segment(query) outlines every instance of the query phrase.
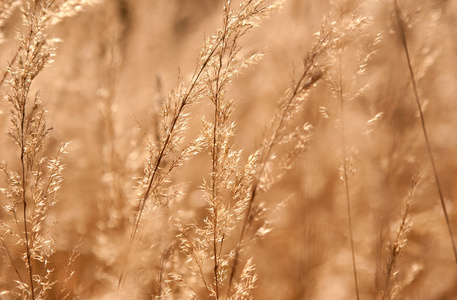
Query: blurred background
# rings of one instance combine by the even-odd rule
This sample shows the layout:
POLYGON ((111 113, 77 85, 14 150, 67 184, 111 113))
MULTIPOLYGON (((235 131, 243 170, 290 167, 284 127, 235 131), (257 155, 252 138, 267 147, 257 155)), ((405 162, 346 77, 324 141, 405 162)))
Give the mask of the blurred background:
MULTIPOLYGON (((270 191, 260 196, 267 209, 266 219, 271 223, 272 231, 262 239, 250 244, 242 255, 253 258, 258 276, 254 299, 355 299, 345 186, 339 175, 342 164, 341 125, 343 117, 352 175, 349 184, 355 254, 361 299, 378 299, 385 285, 388 259, 400 225, 412 179, 418 171, 422 175, 410 205, 411 228, 396 268, 400 299, 457 299, 457 268, 426 149, 403 47, 396 26, 392 1, 336 1, 286 0, 282 8, 243 37, 240 55, 246 56, 259 51, 266 53, 264 58, 238 75, 229 88, 229 96, 238 100, 233 119, 236 123, 235 143, 247 155, 260 145, 266 124, 274 115, 277 102, 300 72, 325 17, 331 12, 331 20, 350 13, 369 19, 363 30, 355 29, 338 60, 329 59, 324 79, 312 90, 299 119, 314 126, 313 137, 308 150, 270 191), (341 116, 339 102, 330 91, 331 79, 340 77, 345 97, 345 116, 341 116), (363 75, 356 74, 360 57, 374 51, 363 75)), ((110 298, 115 289, 112 277, 117 278, 116 262, 111 253, 123 243, 118 234, 129 218, 121 201, 136 201, 136 179, 142 175, 146 154, 145 135, 152 139, 160 129, 159 116, 161 105, 181 79, 186 84, 192 75, 205 39, 221 27, 223 0, 105 0, 87 7, 81 12, 51 27, 51 35, 59 39, 55 60, 35 81, 33 87, 40 93, 47 110, 47 123, 54 128, 45 155, 54 156, 61 142, 71 142, 63 159, 66 166, 58 203, 48 220, 55 243, 54 266, 56 279, 66 276, 62 267, 77 244, 80 255, 71 267, 75 272, 68 285, 72 295, 85 299, 110 298)), ((421 1, 398 1, 407 24, 406 33, 430 139, 452 225, 457 230, 455 205, 457 200, 457 107, 456 96, 457 64, 457 1, 421 1)), ((198 155, 170 177, 182 192, 175 213, 202 220, 206 212, 200 189, 203 179, 202 170, 210 171, 209 156, 198 155)), ((14 35, 21 22, 17 9, 4 27, 5 37, 0 49, 4 68, 18 46, 14 35)), ((201 117, 212 112, 211 106, 204 101, 191 107, 188 137, 195 137, 201 129, 201 117)), ((2 134, 0 145, 1 160, 15 166, 18 156, 7 135, 2 134)), ((6 134, 9 125, 8 102, 0 101, 0 129, 6 134)), ((151 233, 167 228, 164 216, 145 221, 151 233)), ((141 287, 153 286, 155 281, 144 272, 141 287)), ((149 259, 151 270, 159 262, 149 259)))

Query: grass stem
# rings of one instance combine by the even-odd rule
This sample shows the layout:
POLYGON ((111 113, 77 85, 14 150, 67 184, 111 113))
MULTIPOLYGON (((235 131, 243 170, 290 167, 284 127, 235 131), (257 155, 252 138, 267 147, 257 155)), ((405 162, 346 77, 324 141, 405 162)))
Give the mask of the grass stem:
POLYGON ((451 225, 445 201, 440 182, 437 169, 431 147, 426 127, 425 120, 419 95, 416 81, 413 69, 411 62, 406 35, 403 22, 401 16, 401 12, 397 2, 397 0, 394 0, 396 18, 399 30, 401 40, 402 44, 405 54, 408 66, 409 73, 418 110, 420 118, 422 131, 424 136, 426 146, 428 155, 432 166, 433 173, 443 212, 447 226, 451 242, 455 260, 457 264, 457 250, 451 225))

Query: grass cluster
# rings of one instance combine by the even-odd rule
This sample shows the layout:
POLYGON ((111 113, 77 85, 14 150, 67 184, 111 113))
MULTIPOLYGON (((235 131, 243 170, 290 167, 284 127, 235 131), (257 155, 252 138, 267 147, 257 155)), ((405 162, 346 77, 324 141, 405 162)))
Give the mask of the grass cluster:
POLYGON ((264 0, 185 0, 0 0, 1 65, 0 140, 0 299, 431 299, 456 299, 457 252, 454 240, 457 168, 454 154, 457 148, 455 90, 454 23, 457 7, 452 1, 264 0))

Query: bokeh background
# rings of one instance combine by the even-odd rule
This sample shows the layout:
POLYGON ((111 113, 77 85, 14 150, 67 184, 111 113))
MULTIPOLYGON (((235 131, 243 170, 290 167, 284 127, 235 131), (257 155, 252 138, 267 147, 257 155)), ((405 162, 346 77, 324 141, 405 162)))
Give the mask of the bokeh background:
MULTIPOLYGON (((344 183, 339 177, 342 162, 340 105, 330 91, 328 82, 334 74, 340 76, 349 100, 345 104, 346 141, 351 159, 350 195, 354 243, 361 299, 376 299, 385 284, 389 245, 394 242, 413 176, 420 170, 421 179, 410 206, 411 229, 403 248, 396 281, 401 288, 400 299, 457 299, 457 268, 426 149, 403 48, 396 26, 392 1, 337 1, 287 0, 281 8, 243 38, 241 56, 263 50, 264 58, 238 75, 230 86, 229 95, 238 101, 233 117, 236 126, 235 143, 245 153, 251 153, 262 141, 265 125, 272 117, 277 103, 301 69, 304 59, 311 48, 325 16, 337 19, 339 15, 350 14, 369 18, 368 26, 354 33, 338 60, 329 60, 324 78, 311 92, 299 118, 313 126, 313 137, 308 150, 270 191, 260 196, 267 209, 266 219, 271 222, 272 231, 262 239, 250 244, 243 254, 254 259, 258 276, 254 299, 354 299, 355 295, 344 183), (368 63, 366 73, 358 77, 354 70, 358 56, 376 51, 368 63), (380 43, 372 45, 378 35, 380 43), (377 114, 379 121, 370 122, 377 114)), ((61 142, 71 142, 63 159, 66 166, 58 203, 47 220, 56 243, 52 263, 57 281, 63 278, 69 254, 77 244, 80 255, 71 267, 75 272, 69 283, 70 294, 85 299, 110 298, 116 290, 111 277, 117 277, 116 261, 109 259, 112 250, 124 243, 118 236, 129 217, 124 215, 122 201, 136 200, 136 179, 141 177, 146 156, 145 136, 152 138, 159 129, 158 116, 161 104, 181 79, 186 84, 192 74, 205 39, 221 26, 223 0, 105 0, 86 7, 78 14, 50 28, 51 35, 60 39, 54 61, 36 80, 33 87, 40 93, 47 110, 47 123, 54 128, 49 140, 46 155, 54 156, 61 142)), ((456 232, 457 170, 457 101, 457 73, 457 1, 418 1, 398 1, 407 23, 406 33, 431 143, 452 225, 456 232)), ((173 212, 188 216, 183 220, 202 220, 206 213, 200 186, 210 171, 209 156, 198 155, 171 176, 170 180, 180 185, 181 194, 173 212)), ((3 69, 17 46, 14 34, 21 23, 19 11, 15 11, 4 27, 5 37, 0 49, 3 69)), ((201 128, 201 117, 211 113, 211 107, 203 101, 191 108, 188 138, 196 137, 201 128)), ((4 133, 0 142, 1 159, 13 167, 18 164, 16 148, 4 133)), ((162 215, 145 221, 151 234, 169 226, 162 215)), ((9 125, 8 102, 0 101, 0 130, 6 134, 9 125)), ((144 271, 138 288, 154 290, 152 274, 144 271)), ((150 257, 150 269, 158 262, 150 257)), ((147 292, 140 297, 154 298, 147 292)), ((142 244, 146 253, 149 246, 142 244)))

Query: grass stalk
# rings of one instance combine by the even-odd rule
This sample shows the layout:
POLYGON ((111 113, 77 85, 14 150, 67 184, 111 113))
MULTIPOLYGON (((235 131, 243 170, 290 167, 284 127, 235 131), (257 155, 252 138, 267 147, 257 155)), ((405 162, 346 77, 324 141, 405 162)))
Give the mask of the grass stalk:
POLYGON ((218 224, 219 214, 219 206, 218 201, 221 201, 220 198, 218 185, 220 184, 218 179, 219 177, 217 173, 220 167, 219 164, 220 140, 219 141, 220 129, 223 121, 220 117, 221 113, 221 107, 222 103, 221 94, 224 84, 221 75, 223 67, 223 60, 226 50, 227 52, 226 38, 228 34, 229 13, 231 6, 231 2, 227 2, 224 8, 224 17, 221 42, 221 49, 219 50, 216 68, 214 92, 212 99, 214 106, 213 132, 212 157, 212 170, 211 175, 212 179, 211 184, 211 195, 213 206, 214 219, 213 224, 213 248, 214 266, 213 270, 214 274, 215 289, 216 299, 219 299, 219 292, 220 288, 219 283, 219 259, 222 249, 222 240, 219 246, 219 250, 218 252, 219 228, 218 224))
POLYGON ((290 94, 279 102, 276 114, 270 129, 265 132, 272 132, 265 137, 262 145, 260 162, 254 179, 251 186, 249 200, 244 215, 244 217, 234 256, 234 261, 229 276, 228 291, 232 289, 234 277, 238 268, 240 251, 243 249, 253 209, 253 205, 257 195, 261 179, 264 175, 267 162, 271 159, 273 149, 280 139, 280 132, 283 128, 287 114, 291 113, 297 99, 300 96, 312 87, 316 82, 320 80, 322 75, 320 72, 316 72, 315 68, 317 64, 316 60, 326 49, 326 45, 334 28, 333 26, 326 34, 319 39, 305 61, 305 67, 299 78, 295 83, 290 94))
POLYGON ((356 296, 358 300, 360 299, 359 290, 357 271, 355 253, 353 233, 352 217, 351 212, 351 206, 349 186, 349 181, 347 161, 348 160, 346 134, 345 122, 344 97, 342 75, 342 71, 341 54, 339 57, 339 85, 338 92, 339 100, 341 132, 341 144, 343 156, 342 158, 343 160, 342 164, 343 168, 343 180, 345 192, 347 210, 348 224, 349 229, 351 250, 352 262, 354 281, 356 296))
POLYGON ((457 250, 453 233, 444 197, 439 178, 437 169, 431 147, 426 127, 425 120, 417 86, 417 81, 416 81, 412 65, 405 31, 405 27, 402 20, 401 16, 401 12, 397 2, 397 0, 394 0, 395 11, 396 19, 398 26, 400 37, 405 54, 408 66, 408 68, 412 85, 416 103, 420 118, 422 130, 427 150, 428 155, 430 160, 435 181, 440 200, 440 202, 443 212, 447 226, 451 242, 455 260, 457 264, 457 250))
MULTIPOLYGON (((33 300, 35 299, 34 285, 33 280, 33 273, 31 259, 31 254, 29 242, 28 228, 27 223, 28 223, 27 212, 26 189, 26 178, 25 180, 26 172, 26 168, 25 164, 26 164, 24 155, 25 151, 25 147, 24 143, 21 147, 21 158, 22 180, 22 188, 23 210, 24 232, 24 237, 26 248, 26 263, 30 285, 30 294, 33 300)), ((23 118, 23 123, 21 124, 22 136, 24 133, 24 127, 25 113, 24 111, 23 118)), ((24 142, 23 137, 21 142, 24 142)), ((25 106, 23 110, 25 111, 25 106)))
POLYGON ((419 183, 421 179, 420 169, 412 178, 410 187, 405 202, 402 214, 401 223, 397 230, 397 235, 392 245, 388 248, 389 252, 389 255, 387 259, 386 281, 383 289, 380 293, 379 298, 383 300, 388 299, 393 300, 398 298, 402 285, 396 283, 398 272, 398 264, 401 258, 403 250, 407 243, 407 236, 411 229, 412 225, 410 213, 410 208, 418 188, 419 183))
MULTIPOLYGON (((26 130, 26 115, 27 99, 29 94, 30 84, 25 83, 24 86, 23 102, 20 107, 21 111, 20 120, 21 122, 19 131, 21 152, 20 156, 22 177, 21 175, 22 183, 23 218, 24 224, 24 237, 26 248, 26 263, 30 285, 30 293, 32 300, 35 300, 35 292, 33 276, 33 272, 31 258, 31 253, 29 235, 27 212, 27 204, 26 193, 27 185, 26 178, 28 177, 26 157, 26 140, 28 133, 26 130)), ((35 36, 33 22, 30 22, 27 42, 26 55, 25 61, 29 61, 30 57, 30 50, 32 42, 32 38, 35 36)), ((32 14, 35 15, 36 11, 37 2, 33 1, 33 10, 32 14)))

